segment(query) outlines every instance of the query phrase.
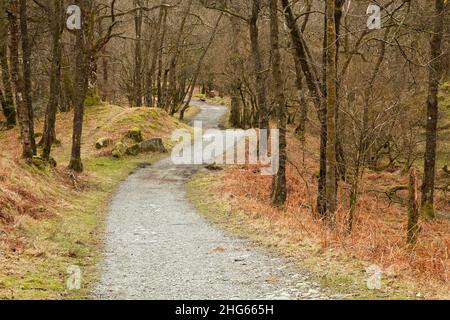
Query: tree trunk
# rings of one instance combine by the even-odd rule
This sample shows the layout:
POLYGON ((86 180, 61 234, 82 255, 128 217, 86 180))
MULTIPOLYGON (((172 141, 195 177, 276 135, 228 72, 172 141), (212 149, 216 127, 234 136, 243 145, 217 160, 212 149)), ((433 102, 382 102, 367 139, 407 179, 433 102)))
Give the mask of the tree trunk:
POLYGON ((158 62, 157 83, 157 98, 158 100, 157 105, 159 108, 163 108, 163 90, 162 86, 163 60, 163 51, 166 33, 167 25, 167 10, 165 8, 164 12, 164 15, 162 25, 162 31, 159 51, 158 52, 158 62))
POLYGON ((254 66, 255 79, 257 95, 259 114, 259 125, 260 129, 269 129, 269 117, 267 109, 266 100, 266 85, 260 47, 259 42, 259 37, 258 20, 261 8, 261 0, 253 0, 252 13, 249 25, 250 32, 251 48, 253 58, 254 66))
MULTIPOLYGON (((338 193, 338 186, 339 178, 346 182, 346 175, 347 169, 344 148, 343 150, 342 132, 339 130, 337 130, 336 135, 336 171, 337 169, 336 178, 336 187, 335 189, 338 193)), ((335 5, 335 11, 334 13, 335 17, 336 39, 336 69, 338 69, 339 61, 339 53, 341 45, 340 37, 341 35, 341 26, 343 14, 343 7, 346 1, 347 0, 336 0, 335 5)), ((336 121, 335 119, 336 126, 346 126, 343 122, 343 117, 340 116, 340 82, 336 80, 337 89, 336 102, 336 121)), ((337 73, 336 78, 337 80, 337 73)))
POLYGON ((135 31, 136 37, 135 41, 134 70, 134 101, 135 107, 142 107, 142 81, 141 77, 142 73, 142 28, 143 16, 141 8, 141 1, 137 0, 134 0, 134 5, 138 10, 135 11, 135 31))
POLYGON ((299 119, 299 123, 296 129, 296 134, 300 137, 301 141, 305 142, 306 138, 306 126, 308 111, 308 106, 305 94, 303 83, 303 77, 301 68, 297 57, 294 53, 294 59, 298 61, 295 62, 296 76, 296 81, 295 81, 299 96, 300 104, 300 109, 299 111, 300 115, 299 119))
POLYGON ((286 149, 287 145, 286 138, 287 118, 286 120, 285 100, 281 69, 281 58, 279 40, 279 32, 278 9, 277 0, 270 0, 270 39, 272 54, 272 71, 274 86, 275 99, 278 122, 278 128, 280 132, 279 149, 279 170, 273 178, 272 189, 272 204, 275 206, 283 206, 287 199, 286 172, 286 168, 287 154, 286 149))
POLYGON ((24 92, 24 97, 28 114, 29 121, 28 121, 30 137, 29 138, 33 154, 36 154, 36 145, 34 133, 34 115, 32 99, 32 93, 31 70, 31 48, 29 40, 28 31, 28 25, 27 0, 19 0, 20 24, 21 38, 22 50, 23 70, 24 92))
POLYGON ((30 162, 34 154, 33 148, 32 137, 30 130, 30 120, 26 102, 24 98, 25 94, 24 89, 23 77, 19 69, 20 64, 19 59, 19 33, 17 21, 18 8, 18 4, 17 0, 9 0, 9 6, 8 17, 10 32, 10 44, 11 66, 11 72, 12 82, 14 86, 15 97, 17 108, 17 113, 19 121, 20 131, 22 146, 22 157, 30 162))
POLYGON ((148 107, 154 107, 153 87, 154 77, 157 65, 160 48, 162 48, 163 44, 161 40, 162 38, 160 34, 161 32, 161 28, 164 18, 166 14, 166 10, 162 6, 160 9, 159 16, 156 28, 151 51, 152 51, 152 56, 150 65, 150 69, 147 74, 146 79, 146 86, 147 88, 145 94, 145 102, 148 107))
MULTIPOLYGON (((85 17, 82 13, 82 30, 75 30, 76 40, 75 44, 76 54, 75 92, 74 103, 73 136, 72 137, 72 144, 71 159, 68 168, 76 172, 83 172, 83 166, 81 158, 81 145, 84 111, 84 103, 86 96, 88 84, 87 56, 85 52, 86 46, 84 32, 84 21, 85 17)), ((84 13, 84 0, 76 0, 75 4, 82 8, 82 12, 84 13)))
POLYGON ((408 244, 413 245, 417 244, 419 229, 420 231, 419 224, 419 218, 420 216, 418 198, 418 183, 416 169, 412 168, 410 171, 409 192, 408 215, 408 231, 407 238, 408 244))
POLYGON ((231 16, 229 20, 231 25, 232 33, 232 42, 230 50, 231 56, 230 54, 231 76, 231 100, 230 121, 230 125, 235 128, 242 128, 242 121, 243 117, 240 99, 241 76, 242 68, 240 61, 240 51, 239 49, 241 41, 241 37, 239 25, 236 17, 231 16))
POLYGON ((3 90, 2 105, 3 109, 3 113, 7 121, 7 127, 14 127, 16 124, 16 111, 14 105, 13 93, 12 91, 10 73, 7 53, 8 39, 8 26, 6 21, 5 8, 2 6, 0 6, 0 65, 2 76, 3 90))
POLYGON ((169 68, 169 76, 168 74, 169 81, 169 85, 166 103, 171 115, 174 115, 176 111, 178 103, 177 75, 177 66, 180 53, 180 46, 184 43, 182 41, 186 23, 188 18, 191 11, 193 0, 189 0, 178 31, 176 40, 174 44, 175 48, 170 61, 169 68))
POLYGON ((424 174, 422 190, 422 196, 421 213, 427 219, 435 219, 434 202, 434 198, 436 171, 437 132, 438 120, 438 95, 440 82, 442 75, 442 66, 441 62, 443 34, 444 30, 444 20, 445 0, 436 0, 435 6, 436 8, 436 15, 434 25, 434 31, 430 45, 431 51, 431 62, 429 68, 429 83, 427 103, 427 117, 426 140, 426 146, 424 166, 424 174))
POLYGON ((239 87, 234 84, 232 90, 233 94, 231 96, 230 118, 230 124, 233 128, 237 128, 241 126, 241 106, 239 97, 237 94, 238 92, 239 94, 239 87), (234 93, 235 91, 237 93, 235 94, 234 93))
POLYGON ((46 112, 45 122, 43 136, 43 149, 42 156, 45 161, 49 161, 52 146, 56 138, 55 126, 56 120, 56 113, 58 108, 61 92, 61 71, 62 49, 61 43, 62 25, 63 12, 62 9, 61 1, 57 0, 53 0, 53 11, 49 11, 49 22, 52 32, 53 39, 52 40, 52 61, 50 79, 50 88, 49 99, 46 112))
POLYGON ((337 46, 336 43, 336 29, 334 7, 335 9, 335 0, 327 0, 327 7, 326 12, 327 20, 327 39, 326 66, 327 108, 327 146, 326 157, 327 161, 326 178, 327 213, 327 218, 333 225, 337 208, 336 185, 336 171, 337 167, 336 162, 336 110, 337 104, 336 63, 337 46))

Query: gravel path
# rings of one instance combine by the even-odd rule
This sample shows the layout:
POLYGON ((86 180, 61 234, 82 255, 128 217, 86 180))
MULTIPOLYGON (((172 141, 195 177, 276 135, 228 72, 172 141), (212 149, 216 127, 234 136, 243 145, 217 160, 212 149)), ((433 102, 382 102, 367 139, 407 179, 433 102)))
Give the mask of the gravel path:
MULTIPOLYGON (((272 256, 242 240, 227 235, 210 224, 200 216, 186 198, 185 183, 198 168, 182 166, 175 166, 167 159, 131 175, 121 186, 112 200, 107 223, 106 246, 103 265, 103 275, 93 294, 100 299, 130 299, 134 300, 151 299, 155 300, 166 299, 328 299, 334 298, 323 291, 311 280, 306 272, 297 269, 287 260, 272 256)), ((216 125, 225 112, 225 108, 196 102, 201 109, 195 120, 204 121, 204 126, 211 128, 216 125)))

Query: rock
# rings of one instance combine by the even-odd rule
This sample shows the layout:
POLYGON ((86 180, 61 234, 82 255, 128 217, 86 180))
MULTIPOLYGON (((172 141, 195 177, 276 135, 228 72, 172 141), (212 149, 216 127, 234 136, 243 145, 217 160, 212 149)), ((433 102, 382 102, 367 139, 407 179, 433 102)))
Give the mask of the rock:
POLYGON ((161 138, 152 138, 154 139, 147 140, 140 143, 139 144, 140 152, 152 152, 167 153, 167 149, 164 146, 161 138))
POLYGON ((95 145, 97 149, 102 149, 107 147, 113 144, 113 140, 110 138, 102 138, 98 140, 95 145))
POLYGON ((144 140, 143 136, 142 131, 140 128, 136 127, 129 129, 126 135, 126 137, 138 143, 143 142, 144 140))
POLYGON ((128 155, 132 156, 136 156, 140 154, 141 153, 153 152, 166 153, 167 151, 163 144, 162 139, 160 138, 155 138, 153 139, 147 140, 137 144, 135 144, 127 148, 125 153, 128 155))
POLYGON ((115 158, 121 158, 125 155, 127 150, 127 146, 124 143, 120 142, 116 144, 112 152, 112 156, 115 158))
POLYGON ((136 156, 141 153, 141 151, 140 144, 136 144, 132 146, 127 148, 125 152, 127 154, 125 155, 136 156))

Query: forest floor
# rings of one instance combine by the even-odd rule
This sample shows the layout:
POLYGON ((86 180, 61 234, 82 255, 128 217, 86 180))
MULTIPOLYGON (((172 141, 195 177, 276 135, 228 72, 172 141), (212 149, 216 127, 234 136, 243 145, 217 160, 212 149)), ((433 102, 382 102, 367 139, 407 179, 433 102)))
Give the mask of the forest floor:
MULTIPOLYGON (((75 299, 88 297, 98 276, 98 263, 101 257, 106 209, 111 195, 121 181, 138 167, 153 163, 168 155, 154 154, 147 154, 134 157, 126 157, 119 160, 111 158, 111 147, 101 150, 95 149, 95 144, 98 139, 107 137, 118 141, 130 128, 138 127, 142 129, 145 138, 162 137, 166 147, 171 148, 170 133, 177 128, 190 128, 181 122, 158 109, 138 108, 125 108, 109 105, 99 105, 86 108, 82 150, 85 173, 80 175, 74 175, 65 169, 70 156, 72 113, 60 114, 57 121, 57 135, 61 142, 55 147, 53 155, 58 163, 58 168, 41 170, 25 164, 20 159, 21 150, 18 137, 18 130, 0 131, 0 299, 75 299), (79 291, 68 291, 66 286, 67 268, 73 265, 80 266, 83 270, 83 288, 79 291)), ((191 108, 186 117, 190 117, 198 112, 198 108, 191 108)), ((36 127, 41 129, 43 122, 37 121, 36 127)))
MULTIPOLYGON (((395 186, 407 184, 407 175, 400 169, 393 172, 383 172, 368 171, 363 178, 355 227, 352 234, 348 235, 345 228, 348 214, 348 203, 341 203, 338 214, 338 226, 332 231, 317 220, 313 212, 316 190, 316 177, 318 170, 318 157, 312 150, 318 150, 319 142, 316 136, 309 135, 304 146, 290 128, 288 136, 288 156, 290 163, 287 172, 289 197, 284 210, 274 209, 270 203, 271 178, 261 176, 259 166, 229 166, 219 173, 199 173, 188 183, 188 196, 205 217, 232 233, 261 245, 296 262, 298 266, 312 271, 323 286, 330 287, 349 299, 450 299, 450 205, 448 193, 438 192, 437 206, 438 220, 430 222, 422 221, 419 243, 413 250, 406 243, 407 208, 388 199, 384 192, 395 186), (369 290, 367 284, 369 267, 376 267, 382 271, 383 285, 381 290, 369 290)), ((440 135, 439 152, 439 165, 449 164, 449 130, 443 130, 440 135)), ((450 124, 450 103, 442 108, 441 127, 450 124)), ((340 199, 349 199, 349 187, 342 183, 340 199)), ((440 169, 439 182, 448 182, 449 178, 440 169)), ((450 95, 440 98, 443 104, 450 95)), ((399 197, 406 197, 405 193, 399 193, 399 197)))

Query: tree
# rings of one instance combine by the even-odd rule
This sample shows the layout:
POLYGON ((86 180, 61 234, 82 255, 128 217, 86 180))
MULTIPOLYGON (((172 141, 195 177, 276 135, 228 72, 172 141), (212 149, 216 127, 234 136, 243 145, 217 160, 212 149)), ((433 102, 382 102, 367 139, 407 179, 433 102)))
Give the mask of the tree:
POLYGON ((241 64, 242 55, 240 53, 240 45, 242 37, 239 24, 239 20, 234 16, 230 16, 229 19, 232 31, 232 41, 230 51, 231 82, 230 89, 231 102, 230 111, 230 117, 229 121, 231 126, 237 128, 242 126, 241 102, 240 95, 240 89, 242 85, 241 74, 242 67, 241 64))
POLYGON ((31 46, 28 33, 28 6, 26 0, 19 0, 20 29, 21 41, 22 52, 23 70, 23 96, 26 105, 26 109, 28 113, 29 137, 29 141, 31 145, 32 151, 35 156, 36 152, 36 145, 34 131, 34 114, 32 98, 32 86, 31 59, 31 46))
MULTIPOLYGON (((33 113, 28 110, 29 105, 26 100, 25 86, 24 82, 23 75, 20 71, 19 48, 19 35, 18 18, 17 18, 19 11, 18 5, 19 5, 17 0, 9 0, 9 4, 8 17, 10 33, 10 45, 11 67, 11 76, 15 94, 20 130, 22 146, 22 157, 29 162, 35 154, 35 147, 33 131, 29 129, 32 127, 33 122, 30 116, 33 113)), ((22 7, 20 12, 24 14, 22 7)))
POLYGON ((286 138, 287 122, 285 106, 286 103, 284 94, 281 67, 281 58, 279 40, 279 32, 278 7, 277 0, 270 0, 270 40, 272 55, 272 73, 274 85, 275 97, 275 108, 277 113, 278 127, 280 132, 279 137, 279 170, 273 178, 272 189, 272 203, 276 206, 282 206, 286 202, 287 196, 286 173, 287 151, 286 152, 287 144, 286 138))
POLYGON ((135 42, 134 72, 134 103, 135 107, 142 107, 142 35, 143 17, 142 4, 140 0, 134 0, 134 5, 136 9, 134 14, 135 26, 135 33, 136 37, 135 42))
POLYGON ((7 121, 7 127, 14 127, 16 124, 16 112, 14 104, 13 94, 11 84, 10 72, 7 53, 8 41, 8 27, 6 19, 5 10, 5 2, 4 0, 0 2, 0 65, 2 76, 3 92, 0 91, 2 95, 1 103, 4 115, 7 121))
POLYGON ((204 48, 198 61, 195 69, 190 89, 188 95, 184 104, 180 111, 180 119, 182 120, 184 119, 184 115, 186 111, 189 107, 189 105, 192 99, 195 87, 197 83, 198 79, 202 66, 204 60, 215 38, 220 25, 221 19, 222 21, 223 14, 220 14, 214 26, 213 30, 205 48, 204 48))
POLYGON ((417 173, 415 168, 411 168, 409 175, 409 183, 408 187, 409 191, 408 208, 408 221, 407 240, 408 244, 413 245, 417 244, 419 230, 420 230, 419 224, 420 212, 419 214, 418 193, 418 188, 417 173))
POLYGON ((155 79, 155 75, 159 54, 163 45, 164 39, 161 34, 161 30, 163 22, 167 13, 166 9, 163 5, 163 0, 161 2, 158 19, 154 33, 151 49, 151 56, 150 67, 146 75, 146 81, 145 88, 146 86, 145 95, 145 102, 146 106, 151 107, 155 105, 154 101, 153 92, 153 83, 155 79))
POLYGON ((434 201, 436 170, 437 137, 438 117, 438 94, 443 71, 441 62, 442 52, 442 45, 444 29, 444 21, 446 0, 435 0, 435 7, 434 29, 430 45, 430 49, 431 61, 429 67, 428 94, 427 101, 426 147, 424 160, 424 173, 422 189, 422 197, 421 212, 424 217, 430 219, 435 219, 434 201))
POLYGON ((163 80, 162 76, 163 70, 163 64, 164 44, 166 39, 167 29, 167 25, 168 11, 165 6, 163 11, 164 11, 161 28, 160 45, 158 49, 157 62, 157 80, 156 78, 157 84, 157 106, 162 109, 164 105, 163 98, 164 93, 163 90, 163 80))
POLYGON ((64 12, 61 1, 57 0, 53 0, 52 7, 45 7, 46 12, 52 36, 52 52, 50 80, 49 100, 47 106, 45 120, 42 143, 43 147, 42 156, 47 163, 50 159, 51 148, 56 139, 55 125, 56 121, 56 115, 58 108, 61 92, 61 71, 62 49, 62 45, 61 38, 63 30, 63 25, 62 21, 64 12))
POLYGON ((318 186, 317 205, 317 211, 324 217, 326 213, 326 174, 327 164, 326 160, 327 140, 327 121, 326 117, 325 92, 322 91, 324 87, 321 83, 315 64, 311 59, 310 51, 306 44, 301 31, 297 24, 297 20, 295 17, 289 0, 281 0, 282 2, 285 19, 291 36, 291 40, 293 48, 293 52, 296 56, 294 61, 301 66, 296 66, 302 71, 311 97, 316 108, 320 123, 320 169, 318 186))
POLYGON ((327 146, 326 157, 327 163, 326 176, 327 218, 333 221, 337 206, 336 177, 337 164, 336 161, 336 124, 337 104, 336 63, 337 47, 336 42, 335 5, 335 0, 327 0, 326 16, 327 18, 326 28, 327 40, 326 63, 327 112, 327 146))
POLYGON ((258 19, 260 14, 261 8, 261 0, 253 0, 252 7, 252 11, 251 16, 249 20, 249 26, 251 45, 252 56, 253 58, 256 87, 258 104, 259 114, 259 125, 260 129, 269 129, 269 117, 267 109, 266 100, 266 83, 264 73, 264 68, 261 55, 261 51, 259 42, 259 38, 258 19))
POLYGON ((183 44, 183 38, 186 25, 188 18, 191 13, 191 9, 193 0, 189 0, 186 6, 186 9, 181 20, 181 23, 175 39, 172 51, 173 51, 172 56, 170 60, 169 67, 169 87, 165 104, 167 109, 169 109, 171 115, 174 115, 177 109, 178 104, 180 103, 178 95, 177 84, 177 65, 179 58, 181 49, 180 49, 183 44))
POLYGON ((98 55, 108 43, 116 34, 113 33, 114 29, 117 24, 115 12, 115 0, 111 0, 110 5, 110 15, 106 16, 112 20, 105 34, 97 38, 94 38, 96 25, 95 24, 97 12, 95 10, 98 8, 94 2, 86 0, 78 0, 74 3, 81 8, 81 30, 74 30, 75 38, 76 68, 74 86, 75 95, 74 102, 74 111, 71 158, 68 168, 76 172, 83 172, 83 166, 81 156, 81 151, 84 111, 84 104, 88 91, 94 91, 92 77, 96 76, 95 71, 98 55))
POLYGON ((72 147, 71 157, 69 165, 69 169, 70 169, 76 172, 83 172, 83 166, 81 158, 81 144, 83 123, 84 111, 84 102, 86 97, 88 86, 88 62, 87 60, 88 56, 86 51, 85 30, 87 17, 86 14, 87 7, 86 6, 85 0, 76 0, 75 4, 81 8, 81 21, 82 28, 74 31, 75 35, 76 64, 75 83, 74 113, 73 124, 72 147))

